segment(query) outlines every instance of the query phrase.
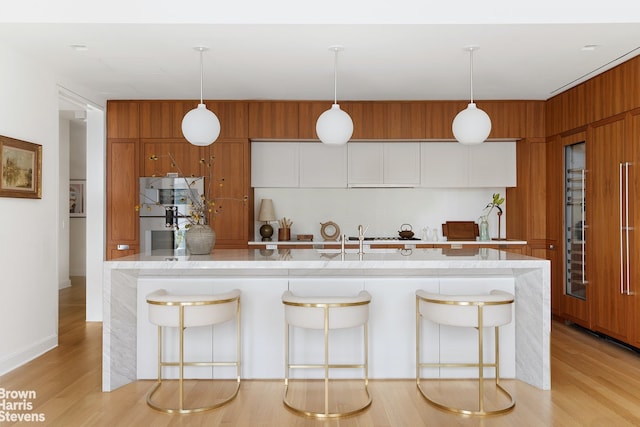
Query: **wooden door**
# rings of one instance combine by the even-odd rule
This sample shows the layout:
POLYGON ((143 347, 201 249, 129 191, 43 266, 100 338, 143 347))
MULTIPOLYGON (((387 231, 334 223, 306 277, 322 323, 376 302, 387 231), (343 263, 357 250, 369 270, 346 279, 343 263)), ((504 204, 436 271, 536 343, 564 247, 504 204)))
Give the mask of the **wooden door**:
POLYGON ((628 334, 627 303, 628 299, 621 291, 623 277, 621 263, 622 238, 620 226, 621 205, 620 196, 620 165, 624 160, 625 124, 623 116, 596 124, 587 133, 587 226, 586 233, 588 245, 587 260, 587 276, 588 284, 587 298, 592 314, 592 328, 618 339, 625 340, 628 334))
POLYGON ((637 236, 640 231, 640 110, 636 110, 633 114, 629 116, 630 130, 626 146, 626 158, 631 164, 629 172, 629 224, 630 228, 629 233, 630 286, 629 322, 633 326, 629 343, 634 346, 640 348, 640 237, 637 236))
POLYGON ((248 157, 248 140, 222 140, 216 142, 209 147, 209 164, 212 170, 205 175, 212 178, 207 185, 209 194, 215 196, 214 212, 210 215, 209 222, 216 233, 216 248, 245 248, 249 239, 249 212, 248 175, 249 164, 248 157))
POLYGON ((108 139, 107 144, 107 236, 106 259, 108 260, 134 254, 139 252, 139 216, 135 206, 139 203, 138 180, 138 139, 122 139, 116 140, 108 139))

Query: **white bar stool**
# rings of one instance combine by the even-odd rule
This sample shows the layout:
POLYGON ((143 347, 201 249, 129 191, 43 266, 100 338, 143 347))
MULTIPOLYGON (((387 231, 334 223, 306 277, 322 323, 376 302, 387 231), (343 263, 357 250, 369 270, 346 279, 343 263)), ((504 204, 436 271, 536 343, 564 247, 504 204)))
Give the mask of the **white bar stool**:
POLYGON ((416 293, 416 382, 418 390, 427 401, 438 408, 458 414, 483 416, 501 414, 511 411, 515 405, 515 401, 509 392, 500 385, 499 362, 499 326, 512 322, 512 307, 514 303, 514 296, 507 292, 495 290, 491 291, 489 295, 448 295, 429 293, 419 289, 416 293), (423 363, 421 357, 421 317, 438 324, 465 327, 472 327, 478 329, 478 363, 423 363), (421 368, 429 367, 445 368, 450 367, 478 367, 478 403, 476 409, 459 408, 440 403, 430 398, 421 385, 421 368), (496 389, 502 392, 509 399, 509 403, 494 410, 485 410, 484 385, 484 371, 486 367, 495 369, 495 381, 496 389), (494 363, 488 363, 484 362, 483 343, 483 332, 485 327, 494 327, 495 334, 494 363))
POLYGON ((284 405, 293 412, 299 415, 317 418, 340 418, 360 413, 370 406, 372 400, 368 388, 368 329, 369 307, 371 296, 368 292, 362 291, 356 296, 337 297, 323 296, 304 297, 294 295, 291 291, 287 291, 283 294, 282 299, 285 309, 285 386, 283 398, 284 405), (363 369, 366 398, 365 403, 354 408, 338 412, 329 410, 329 369, 346 369, 363 369), (324 368, 324 408, 323 412, 299 408, 293 405, 288 398, 289 375, 292 369, 313 369, 324 368), (364 363, 350 364, 329 364, 329 331, 333 329, 353 328, 363 326, 364 363), (310 329, 319 329, 324 331, 324 364, 294 364, 290 362, 290 342, 289 335, 291 326, 310 329))
POLYGON ((169 294, 166 290, 162 289, 147 295, 147 302, 149 306, 149 321, 158 326, 158 373, 157 382, 147 395, 147 404, 154 409, 167 413, 178 413, 182 414, 200 412, 217 408, 227 403, 236 397, 240 386, 240 337, 240 298, 241 292, 237 289, 226 293, 214 295, 181 295, 169 294), (235 319, 236 323, 236 359, 231 361, 184 362, 184 330, 189 327, 208 326, 220 324, 235 319), (201 407, 185 408, 184 403, 184 366, 198 366, 202 367, 221 366, 236 366, 236 387, 231 395, 216 403, 201 407), (175 408, 161 406, 153 401, 153 396, 159 389, 162 384, 162 368, 168 366, 179 366, 179 393, 178 400, 179 406, 175 408), (163 360, 163 330, 167 327, 179 328, 179 362, 168 362, 163 360))

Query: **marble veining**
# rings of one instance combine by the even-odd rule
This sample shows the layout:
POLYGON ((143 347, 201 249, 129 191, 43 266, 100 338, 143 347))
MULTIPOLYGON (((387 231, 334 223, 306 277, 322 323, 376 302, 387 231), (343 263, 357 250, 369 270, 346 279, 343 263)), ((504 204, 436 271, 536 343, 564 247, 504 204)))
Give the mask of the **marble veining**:
POLYGON ((513 277, 515 281, 516 302, 515 309, 516 335, 516 378, 542 389, 550 389, 550 268, 549 261, 491 249, 479 248, 475 255, 440 249, 415 249, 390 252, 357 254, 326 254, 312 249, 244 250, 214 250, 211 255, 177 256, 159 254, 149 255, 140 254, 105 262, 103 346, 103 391, 110 391, 136 379, 136 292, 138 280, 144 277, 178 278, 182 277, 203 278, 245 277, 270 278, 315 277, 325 278, 340 277, 513 277))

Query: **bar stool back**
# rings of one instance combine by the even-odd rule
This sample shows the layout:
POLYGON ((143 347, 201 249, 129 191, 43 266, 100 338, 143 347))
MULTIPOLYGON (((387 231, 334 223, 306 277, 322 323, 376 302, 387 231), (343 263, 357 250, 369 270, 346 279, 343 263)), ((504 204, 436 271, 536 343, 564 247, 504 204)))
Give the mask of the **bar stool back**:
POLYGON ((166 290, 162 289, 147 295, 147 302, 149 306, 149 321, 158 326, 158 371, 157 382, 147 395, 147 405, 159 411, 169 413, 192 413, 205 411, 217 408, 227 403, 236 397, 240 386, 240 341, 240 291, 236 289, 226 293, 214 295, 181 295, 169 294, 166 290), (216 325, 235 319, 236 323, 236 359, 231 361, 184 362, 184 333, 186 328, 192 327, 216 325), (198 366, 202 367, 221 366, 236 366, 236 386, 231 395, 217 402, 206 406, 185 408, 184 401, 184 366, 198 366), (163 383, 162 368, 168 366, 177 366, 179 370, 179 386, 178 407, 165 407, 154 402, 153 397, 163 383), (168 327, 179 328, 179 362, 166 362, 163 357, 163 329, 168 327))
POLYGON ((512 307, 514 303, 514 296, 507 292, 495 290, 491 291, 489 295, 448 295, 429 293, 419 289, 416 293, 416 382, 418 390, 427 401, 438 408, 459 414, 480 416, 500 414, 511 411, 515 405, 515 401, 509 392, 500 385, 499 360, 499 326, 512 322, 512 307), (423 363, 421 357, 422 317, 438 324, 454 326, 477 328, 478 332, 478 363, 423 363), (453 367, 478 367, 478 403, 475 409, 453 407, 436 401, 428 396, 421 384, 421 368, 428 367, 448 368, 453 367), (509 399, 509 403, 494 410, 485 410, 484 381, 484 368, 495 368, 495 387, 509 399), (484 359, 483 344, 484 339, 483 335, 485 327, 494 327, 495 335, 494 363, 486 363, 484 359))
POLYGON ((285 388, 283 398, 284 405, 294 413, 316 418, 338 418, 352 415, 362 412, 371 405, 371 398, 368 388, 368 329, 369 307, 371 296, 367 291, 361 291, 357 296, 349 297, 307 297, 297 296, 287 290, 283 295, 282 299, 285 309, 285 388), (330 369, 363 369, 366 398, 364 403, 354 408, 341 411, 330 411, 329 378, 330 369), (308 369, 311 368, 324 368, 324 410, 321 412, 297 407, 291 403, 288 397, 290 373, 292 369, 308 369), (353 328, 363 326, 364 362, 353 364, 329 364, 329 331, 333 329, 353 328), (290 360, 290 327, 324 330, 324 364, 293 364, 290 360))

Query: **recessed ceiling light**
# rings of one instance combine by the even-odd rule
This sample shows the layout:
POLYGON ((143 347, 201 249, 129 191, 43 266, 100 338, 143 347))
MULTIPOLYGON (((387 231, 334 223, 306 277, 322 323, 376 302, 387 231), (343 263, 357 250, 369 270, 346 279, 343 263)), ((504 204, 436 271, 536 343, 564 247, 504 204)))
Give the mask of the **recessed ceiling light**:
POLYGON ((74 44, 69 47, 76 51, 87 51, 88 49, 88 47, 86 45, 82 44, 74 44))
POLYGON ((600 45, 592 44, 586 44, 588 45, 584 45, 581 49, 581 51, 595 51, 599 46, 600 45))

